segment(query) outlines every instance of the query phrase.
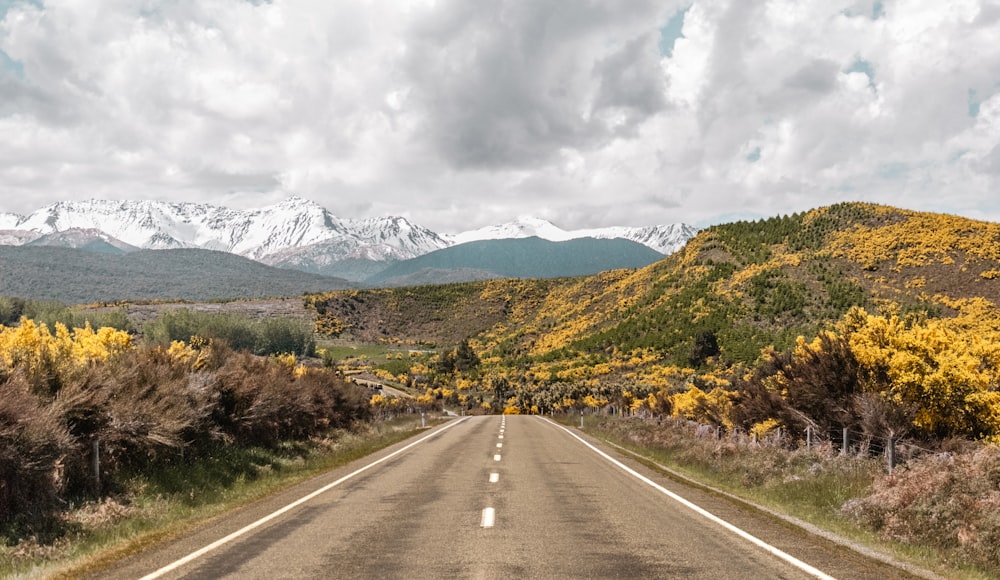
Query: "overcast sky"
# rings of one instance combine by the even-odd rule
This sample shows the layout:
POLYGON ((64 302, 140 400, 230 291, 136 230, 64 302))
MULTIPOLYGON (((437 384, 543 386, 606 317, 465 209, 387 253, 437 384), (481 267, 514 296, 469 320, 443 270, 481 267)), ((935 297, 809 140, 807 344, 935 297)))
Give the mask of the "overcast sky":
POLYGON ((56 201, 93 198, 198 201, 243 208, 267 206, 293 194, 316 201, 342 218, 401 215, 440 232, 457 232, 525 216, 544 217, 565 228, 685 222, 700 226, 736 219, 786 214, 849 199, 1000 220, 1000 0, 270 0, 0 0, 0 211, 26 213, 56 201))

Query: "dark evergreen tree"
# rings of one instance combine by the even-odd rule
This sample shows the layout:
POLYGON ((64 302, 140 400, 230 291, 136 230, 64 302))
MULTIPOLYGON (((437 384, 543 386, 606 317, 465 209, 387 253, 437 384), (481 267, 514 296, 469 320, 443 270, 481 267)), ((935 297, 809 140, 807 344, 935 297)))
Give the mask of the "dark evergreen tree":
POLYGON ((478 356, 470 345, 468 339, 463 339, 455 351, 455 368, 460 372, 465 372, 473 369, 479 366, 480 360, 478 356))
POLYGON ((720 353, 717 337, 713 331, 706 329, 702 329, 695 334, 691 353, 689 357, 689 361, 692 366, 697 367, 703 364, 709 357, 716 356, 720 353))

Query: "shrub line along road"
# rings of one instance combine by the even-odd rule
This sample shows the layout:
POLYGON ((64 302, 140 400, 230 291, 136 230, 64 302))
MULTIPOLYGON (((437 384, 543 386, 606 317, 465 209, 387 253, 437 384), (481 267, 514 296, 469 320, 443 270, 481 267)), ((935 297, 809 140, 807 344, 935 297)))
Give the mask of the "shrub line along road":
POLYGON ((98 574, 102 578, 789 578, 908 578, 907 573, 712 494, 679 483, 562 426, 537 416, 459 418, 412 442, 401 443, 213 522, 185 537, 131 557, 98 574))

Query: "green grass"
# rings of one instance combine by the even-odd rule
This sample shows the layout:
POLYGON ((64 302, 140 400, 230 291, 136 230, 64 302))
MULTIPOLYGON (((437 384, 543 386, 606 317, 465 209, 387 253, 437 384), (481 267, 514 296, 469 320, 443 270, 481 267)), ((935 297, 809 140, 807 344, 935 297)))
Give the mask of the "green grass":
POLYGON ((374 364, 386 363, 390 356, 395 357, 398 353, 402 353, 404 357, 408 357, 409 350, 395 346, 363 343, 347 344, 337 341, 318 339, 317 344, 317 350, 324 349, 336 360, 357 359, 362 359, 370 361, 374 364))
POLYGON ((205 521, 288 488, 336 467, 343 465, 419 433, 419 421, 409 417, 368 426, 357 432, 336 432, 330 439, 308 443, 290 443, 275 449, 222 449, 211 458, 201 461, 183 462, 181 467, 145 474, 134 474, 120 482, 120 493, 104 502, 79 505, 68 513, 62 537, 52 542, 21 542, 18 546, 0 547, 0 577, 20 576, 70 578, 97 572, 117 560, 177 536, 205 521))

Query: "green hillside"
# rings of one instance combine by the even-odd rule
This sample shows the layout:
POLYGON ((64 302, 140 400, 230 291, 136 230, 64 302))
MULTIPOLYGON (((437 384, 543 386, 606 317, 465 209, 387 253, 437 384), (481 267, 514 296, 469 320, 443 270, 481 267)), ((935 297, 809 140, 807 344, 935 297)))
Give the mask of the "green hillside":
MULTIPOLYGON (((457 380, 479 381, 468 400, 528 411, 580 403, 588 395, 591 403, 646 404, 634 397, 660 396, 664 405, 680 405, 679 396, 700 385, 700 393, 720 387, 716 422, 746 426, 770 417, 792 428, 831 423, 829 418, 789 402, 790 390, 774 391, 774 385, 791 378, 812 355, 816 373, 851 376, 843 405, 854 405, 854 397, 870 391, 915 417, 914 423, 928 433, 1000 434, 1000 401, 992 382, 1000 364, 1000 320, 995 306, 1000 298, 1000 224, 852 202, 800 214, 717 226, 703 231, 681 251, 645 268, 546 281, 497 280, 452 286, 354 292, 309 297, 324 330, 362 339, 429 341, 450 346, 468 337, 483 362, 474 375, 434 375, 431 382, 446 390, 457 380), (732 406, 753 396, 765 397, 754 412, 741 418, 732 406), (996 424, 973 419, 996 405, 996 424), (843 361, 823 367, 827 356, 838 349, 845 352, 843 361), (824 330, 834 331, 822 344, 810 342, 824 330), (940 398, 935 409, 921 408, 921 401, 940 398), (951 416, 951 404, 970 410, 951 416), (494 384, 505 384, 500 402, 494 384), (927 394, 938 387, 948 392, 927 394)), ((823 389, 833 383, 816 375, 808 388, 823 389)))
MULTIPOLYGON (((788 347, 797 336, 830 327, 854 305, 875 309, 894 304, 904 313, 922 312, 935 316, 955 314, 948 301, 976 297, 999 303, 1000 249, 995 224, 936 214, 925 214, 866 204, 841 204, 803 214, 715 226, 704 231, 679 252, 642 269, 547 281, 494 281, 463 284, 442 289, 420 288, 353 292, 323 297, 323 302, 352 328, 381 328, 385 337, 420 338, 425 312, 460 312, 468 300, 487 301, 504 312, 503 323, 487 333, 482 323, 452 326, 482 334, 504 351, 549 358, 560 351, 601 353, 612 347, 623 352, 646 347, 681 361, 697 330, 707 329, 719 334, 723 352, 733 361, 752 362, 764 346, 788 347)), ((440 338, 456 343, 464 336, 440 334, 440 338)))
POLYGON ((586 238, 557 242, 531 237, 520 239, 488 240, 471 242, 435 251, 416 258, 396 263, 366 280, 367 284, 375 286, 407 286, 428 282, 427 272, 435 273, 441 277, 434 282, 456 281, 456 277, 464 277, 464 281, 488 278, 552 278, 589 275, 608 270, 643 267, 662 259, 663 255, 643 245, 624 239, 601 240, 586 238))
POLYGON ((285 296, 349 287, 344 280, 271 267, 228 253, 194 249, 137 251, 119 255, 59 247, 20 247, 0 246, 0 294, 38 300, 56 300, 69 304, 145 299, 169 299, 202 300, 285 296))

